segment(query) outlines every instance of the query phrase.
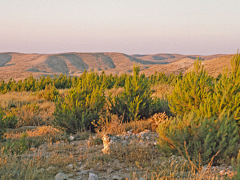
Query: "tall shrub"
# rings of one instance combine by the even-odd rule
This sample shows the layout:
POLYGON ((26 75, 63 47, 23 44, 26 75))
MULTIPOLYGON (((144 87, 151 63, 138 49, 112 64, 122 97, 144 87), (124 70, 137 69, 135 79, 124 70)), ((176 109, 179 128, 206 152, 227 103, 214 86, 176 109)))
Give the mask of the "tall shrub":
POLYGON ((120 117, 121 116, 123 116, 123 121, 137 120, 143 117, 148 117, 158 111, 160 111, 160 105, 159 107, 160 100, 156 98, 154 100, 152 97, 152 92, 150 89, 150 85, 148 79, 144 76, 139 76, 139 73, 140 67, 138 67, 134 66, 133 71, 133 77, 128 76, 125 82, 124 91, 120 94, 115 96, 109 95, 110 109, 111 113, 116 114, 120 117))
POLYGON ((94 86, 90 86, 86 84, 81 84, 74 89, 70 90, 68 94, 64 97, 58 97, 55 101, 55 106, 56 106, 54 114, 55 118, 54 123, 55 126, 66 129, 69 132, 75 132, 78 130, 86 128, 91 128, 91 123, 94 120, 98 121, 98 120, 100 116, 100 112, 102 112, 105 103, 104 88, 96 85, 94 86))
POLYGON ((200 61, 197 60, 194 65, 194 71, 188 72, 183 78, 178 80, 171 95, 169 96, 170 106, 171 111, 175 114, 182 115, 191 111, 199 108, 201 103, 204 103, 205 98, 207 97, 210 92, 211 95, 213 85, 212 84, 212 79, 203 68, 200 61))
POLYGON ((157 131, 159 135, 159 142, 158 146, 161 152, 165 152, 167 154, 183 154, 186 159, 188 155, 191 160, 197 164, 201 163, 205 164, 209 162, 214 155, 218 154, 214 159, 214 164, 219 163, 224 161, 228 161, 238 153, 239 129, 233 115, 229 115, 230 113, 223 112, 217 117, 200 117, 193 112, 180 116, 178 116, 167 121, 162 122, 158 127, 157 131))
POLYGON ((183 115, 184 113, 188 113, 192 111, 196 112, 200 117, 206 117, 219 116, 222 111, 229 111, 231 115, 235 111, 235 119, 240 120, 240 55, 237 53, 231 60, 232 67, 231 71, 225 70, 222 75, 217 78, 219 79, 214 79, 208 75, 201 65, 197 60, 195 63, 195 71, 187 73, 182 79, 178 81, 175 87, 171 96, 169 96, 170 106, 171 111, 177 115, 183 115))

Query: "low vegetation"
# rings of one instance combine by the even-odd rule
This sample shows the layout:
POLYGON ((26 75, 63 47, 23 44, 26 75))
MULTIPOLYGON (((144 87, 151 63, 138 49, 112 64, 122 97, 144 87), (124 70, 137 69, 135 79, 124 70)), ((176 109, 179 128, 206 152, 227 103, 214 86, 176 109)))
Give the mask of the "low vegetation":
POLYGON ((23 81, 16 82, 12 79, 7 82, 1 81, 0 86, 0 167, 0 178, 5 179, 52 179, 60 171, 67 173, 66 166, 70 165, 73 172, 81 166, 81 172, 85 169, 91 169, 100 173, 118 171, 122 169, 128 173, 132 173, 130 179, 136 179, 144 176, 148 179, 210 179, 219 174, 211 172, 211 166, 231 166, 231 173, 225 173, 226 178, 238 179, 240 175, 240 133, 239 129, 240 123, 240 55, 236 54, 232 60, 232 71, 224 70, 222 74, 216 78, 209 76, 198 59, 195 63, 195 70, 184 75, 180 74, 167 76, 161 72, 147 77, 143 74, 139 75, 139 66, 133 66, 133 75, 124 74, 120 76, 105 75, 105 73, 85 72, 79 77, 69 77, 65 75, 55 76, 52 80, 49 76, 35 79, 31 76, 23 81), (138 143, 133 143, 125 147, 117 145, 112 149, 110 154, 101 153, 102 146, 97 146, 102 143, 101 137, 105 134, 117 135, 130 133, 137 134, 145 130, 153 131, 152 138, 147 138, 148 146, 143 146, 138 143), (71 143, 73 136, 76 140, 71 143))

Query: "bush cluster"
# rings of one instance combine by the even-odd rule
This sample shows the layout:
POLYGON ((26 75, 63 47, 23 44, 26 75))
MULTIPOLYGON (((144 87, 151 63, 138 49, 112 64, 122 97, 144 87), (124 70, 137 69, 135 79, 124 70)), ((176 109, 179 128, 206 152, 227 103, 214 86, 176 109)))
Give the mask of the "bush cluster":
POLYGON ((202 162, 204 164, 208 163, 212 157, 216 156, 212 162, 216 164, 224 161, 228 161, 238 153, 239 145, 239 129, 238 125, 240 117, 240 55, 237 54, 231 59, 232 69, 229 73, 227 69, 216 79, 210 77, 204 69, 200 61, 196 61, 195 66, 195 71, 189 72, 180 79, 179 78, 172 93, 169 97, 170 107, 171 111, 177 116, 161 123, 158 128, 159 138, 159 149, 167 154, 176 153, 184 155, 186 158, 188 157, 198 165, 202 162))
POLYGON ((213 156, 217 154, 213 162, 214 164, 228 161, 233 157, 237 155, 239 147, 238 143, 239 139, 239 129, 233 115, 229 115, 229 112, 223 112, 217 117, 210 117, 212 118, 204 117, 199 117, 196 113, 192 112, 182 116, 178 116, 163 122, 159 126, 157 131, 159 134, 159 142, 158 146, 160 151, 164 152, 169 155, 173 153, 176 154, 184 155, 187 160, 187 156, 199 166, 199 163, 206 164, 210 161, 213 156))
POLYGON ((152 92, 150 89, 150 84, 146 77, 143 75, 140 76, 139 73, 140 67, 135 67, 134 65, 133 74, 133 78, 130 79, 129 76, 126 80, 124 88, 124 91, 120 94, 112 97, 112 95, 109 96, 110 108, 110 112, 119 116, 117 117, 123 116, 124 123, 125 122, 132 120, 139 120, 139 119, 144 117, 146 118, 152 115, 157 112, 161 111, 160 106, 160 102, 158 98, 153 98, 152 96, 152 92))
POLYGON ((195 71, 187 73, 183 78, 178 80, 176 84, 172 94, 169 98, 171 111, 176 114, 181 115, 188 113, 192 111, 196 112, 199 116, 203 117, 207 116, 208 117, 218 116, 223 111, 228 111, 232 114, 235 113, 235 117, 238 121, 240 118, 240 55, 236 53, 231 60, 232 67, 231 71, 225 70, 222 75, 218 79, 214 79, 210 76, 207 73, 203 68, 200 61, 196 61, 195 66, 195 71))

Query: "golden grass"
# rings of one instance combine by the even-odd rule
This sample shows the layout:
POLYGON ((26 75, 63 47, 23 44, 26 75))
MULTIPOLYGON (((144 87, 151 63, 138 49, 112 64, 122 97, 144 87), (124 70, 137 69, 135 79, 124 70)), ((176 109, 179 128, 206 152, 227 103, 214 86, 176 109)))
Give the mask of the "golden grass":
MULTIPOLYGON (((27 133, 27 137, 36 137, 50 135, 52 136, 62 134, 62 131, 59 130, 53 127, 49 126, 43 126, 39 127, 35 127, 37 128, 32 130, 28 130, 24 133, 27 133)), ((7 132, 6 134, 5 132, 5 136, 8 140, 9 138, 13 139, 20 138, 22 133, 21 132, 19 133, 11 132, 7 132)))

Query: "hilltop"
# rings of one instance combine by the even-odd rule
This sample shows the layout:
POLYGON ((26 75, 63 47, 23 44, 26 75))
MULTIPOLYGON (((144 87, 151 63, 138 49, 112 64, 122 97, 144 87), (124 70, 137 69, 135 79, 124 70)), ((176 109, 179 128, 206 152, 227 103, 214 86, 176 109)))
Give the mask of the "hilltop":
POLYGON ((49 75, 51 76, 58 75, 62 73, 71 76, 80 76, 86 69, 87 71, 94 70, 100 72, 104 70, 107 74, 113 74, 132 73, 132 67, 135 63, 141 66, 141 73, 145 73, 147 75, 151 75, 156 71, 168 74, 172 73, 177 74, 181 71, 184 72, 188 70, 192 65, 195 59, 199 57, 206 62, 206 68, 209 68, 214 74, 222 72, 222 68, 226 63, 230 62, 231 55, 222 55, 222 54, 206 56, 192 55, 168 54, 139 55, 138 54, 132 55, 128 55, 121 53, 109 53, 105 52, 101 53, 75 53, 47 54, 26 54, 20 53, 9 52, 5 53, 0 53, 0 79, 8 80, 12 78, 16 80, 27 78, 31 73, 36 78, 49 75), (216 63, 218 60, 218 66, 216 70, 214 68, 216 67, 211 65, 211 62, 216 63))

